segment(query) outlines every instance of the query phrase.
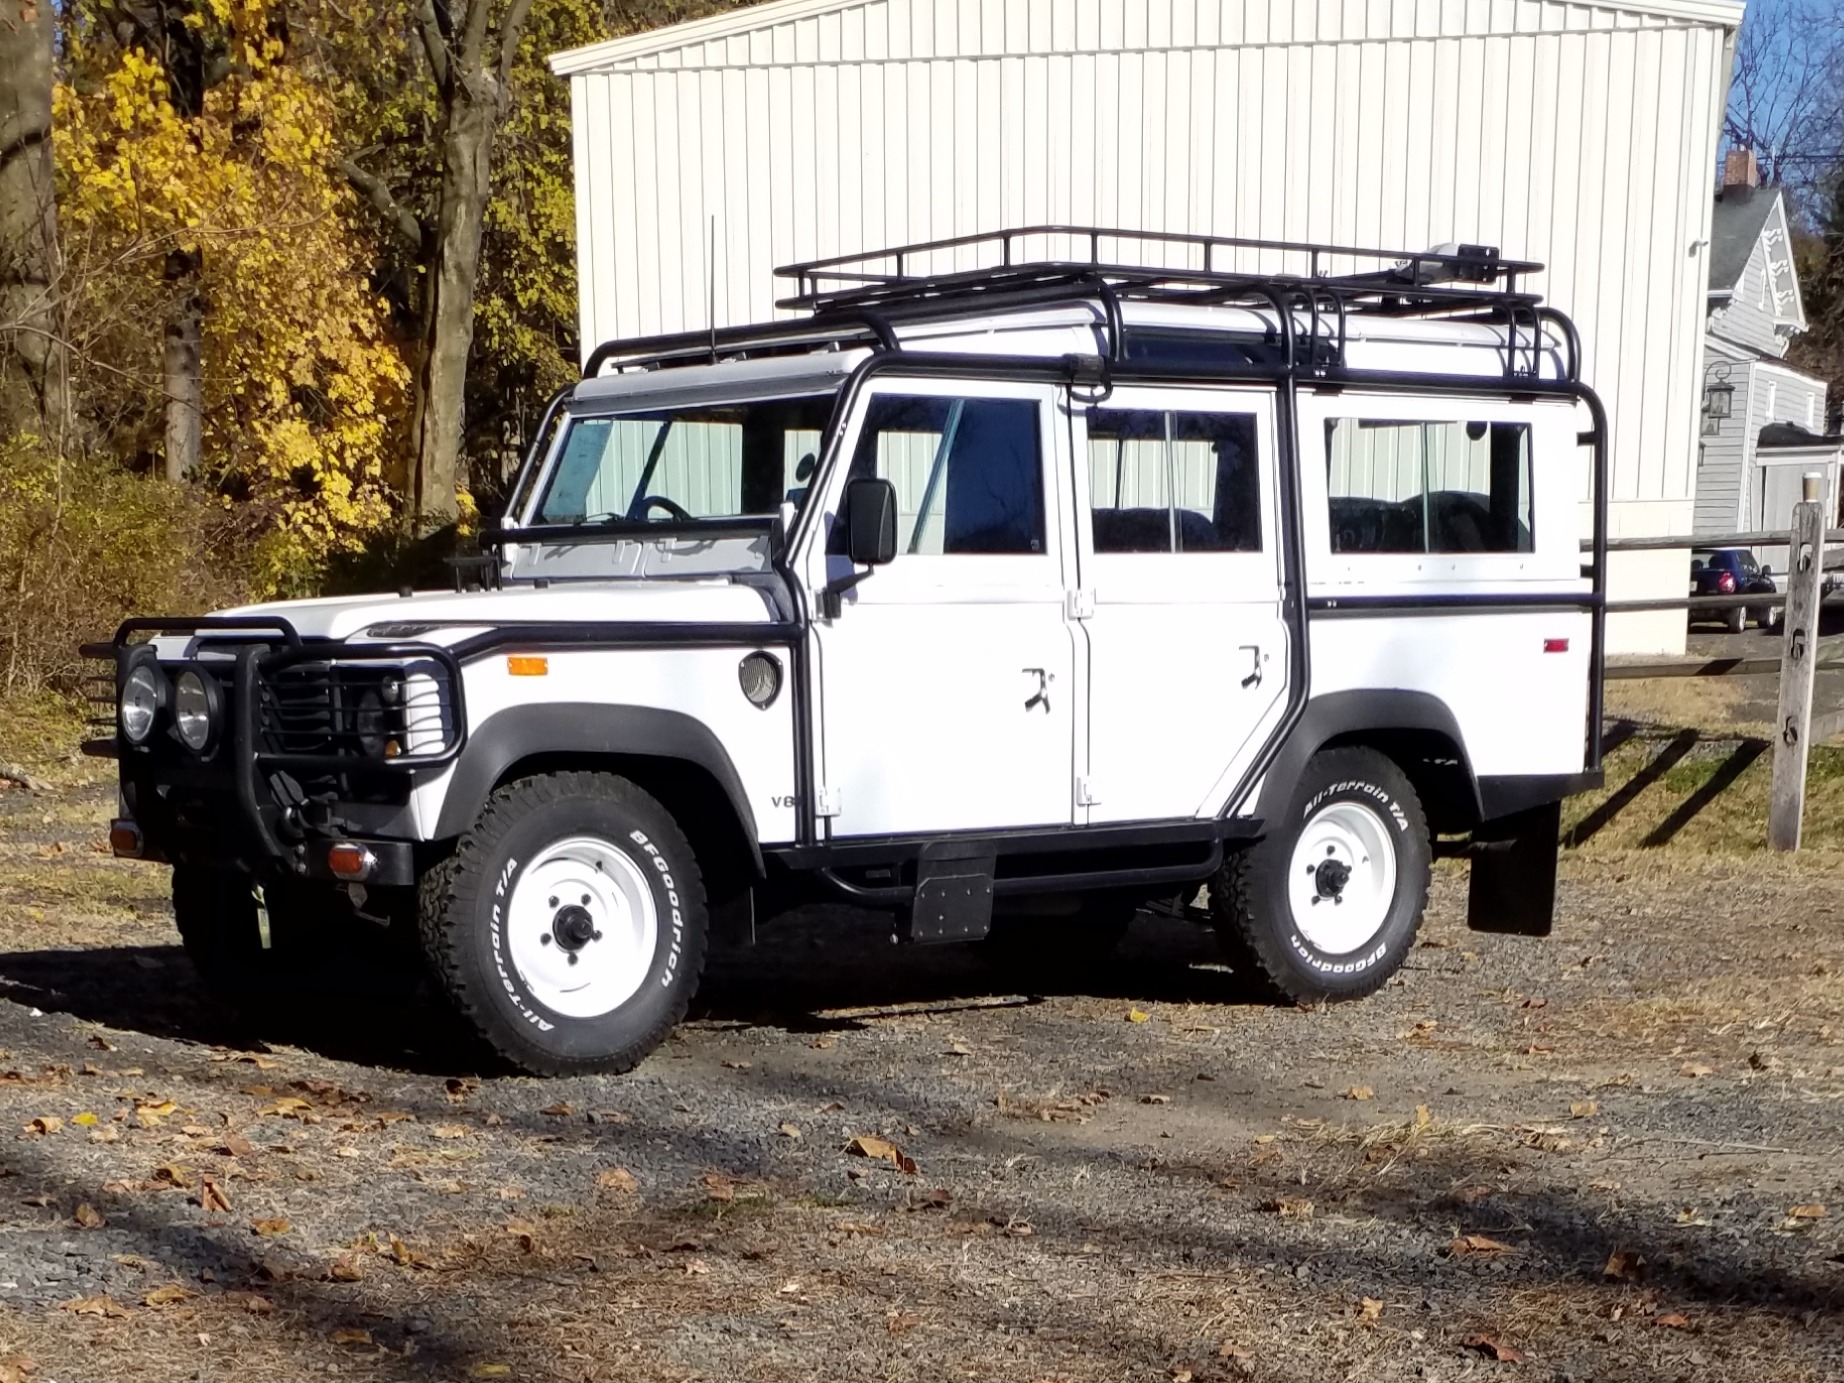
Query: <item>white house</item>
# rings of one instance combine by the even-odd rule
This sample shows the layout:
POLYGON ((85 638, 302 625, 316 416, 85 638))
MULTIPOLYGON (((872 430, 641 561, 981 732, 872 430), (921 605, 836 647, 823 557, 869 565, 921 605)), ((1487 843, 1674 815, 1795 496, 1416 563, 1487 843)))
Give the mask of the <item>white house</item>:
POLYGON ((1730 154, 1714 209, 1703 374, 1702 434, 1695 498, 1695 534, 1708 535, 1786 528, 1806 468, 1826 472, 1836 520, 1838 440, 1822 438, 1827 419, 1826 382, 1788 367, 1783 361, 1793 338, 1807 328, 1794 261, 1785 198, 1778 187, 1760 187, 1754 156, 1745 150, 1730 154))
MULTIPOLYGON (((572 81, 583 350, 615 337, 766 318, 774 312, 775 264, 1021 224, 1068 223, 1408 248, 1480 242, 1549 266, 1533 286, 1576 318, 1584 338, 1584 374, 1608 402, 1613 427, 1613 536, 1658 536, 1691 530, 1703 392, 1701 362, 1712 207, 1707 190, 1742 4, 1737 0, 776 0, 556 55, 552 68, 572 81)), ((1682 595, 1685 554, 1665 551, 1616 557, 1613 595, 1682 595)), ((1682 614, 1616 616, 1608 634, 1613 650, 1682 649, 1682 614)))

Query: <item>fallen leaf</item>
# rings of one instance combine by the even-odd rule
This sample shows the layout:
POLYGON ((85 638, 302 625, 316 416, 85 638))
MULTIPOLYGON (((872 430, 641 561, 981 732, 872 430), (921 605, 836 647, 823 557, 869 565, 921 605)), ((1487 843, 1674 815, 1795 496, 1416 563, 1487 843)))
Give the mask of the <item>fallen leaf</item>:
POLYGON ((1131 1023, 1142 1024, 1149 1020, 1150 1015, 1136 1007, 1130 1007, 1125 1016, 1126 1020, 1131 1023))
POLYGON ((112 1319, 125 1319, 131 1314, 127 1308, 105 1294, 69 1300, 60 1304, 60 1309, 74 1314, 91 1315, 112 1319))
POLYGON ((1713 1074, 1713 1068, 1706 1064, 1694 1062, 1685 1062, 1679 1069, 1678 1075, 1688 1078, 1697 1078, 1706 1077, 1713 1074))
POLYGON ((99 1034, 92 1034, 87 1040, 89 1046, 100 1051, 113 1051, 117 1049, 104 1037, 99 1034))
POLYGON ((292 1226, 288 1219, 281 1217, 255 1219, 251 1222, 251 1229, 256 1235, 266 1237, 280 1236, 289 1232, 292 1226))
POLYGON ((1385 1304, 1381 1299, 1366 1298, 1360 1298, 1360 1310, 1358 1319, 1364 1323, 1374 1322, 1380 1319, 1385 1304))
POLYGON ((1226 1340, 1217 1350, 1218 1357, 1238 1361, 1248 1360, 1254 1356, 1250 1351, 1226 1340))
POLYGON ((918 1171, 917 1163, 894 1144, 874 1135, 856 1135, 850 1139, 845 1148, 848 1153, 875 1160, 886 1160, 905 1173, 913 1175, 918 1171))
POLYGON ((1285 1219, 1307 1220, 1313 1216, 1314 1204, 1311 1199, 1282 1197, 1267 1202, 1262 1208, 1285 1219))
POLYGON ((26 1383, 27 1378, 37 1370, 36 1360, 22 1354, 12 1354, 0 1359, 0 1383, 26 1383))
POLYGON ((105 1227, 106 1219, 88 1202, 81 1202, 76 1208, 73 1218, 77 1226, 83 1229, 92 1230, 105 1227))
POLYGON ((178 1164, 166 1164, 156 1168, 150 1179, 157 1187, 189 1189, 192 1183, 193 1174, 190 1170, 178 1164))
POLYGON ((1611 1252, 1603 1270, 1604 1278, 1639 1283, 1645 1279, 1649 1265, 1644 1256, 1635 1251, 1617 1249, 1611 1252))
POLYGON ((248 1140, 236 1135, 229 1135, 212 1150, 222 1155, 233 1157, 243 1157, 251 1155, 254 1151, 253 1146, 248 1140))
POLYGON ((198 1197, 200 1207, 209 1213, 229 1213, 231 1206, 228 1197, 211 1177, 202 1177, 198 1197))
POLYGON ((628 1193, 637 1191, 637 1180, 631 1172, 621 1166, 599 1172, 594 1181, 597 1187, 628 1193))
POLYGON ((356 1258, 349 1254, 335 1258, 327 1268, 326 1276, 331 1281, 349 1283, 361 1281, 363 1276, 362 1270, 356 1258))
POLYGON ((837 1045, 837 1039, 829 1036, 817 1036, 808 1044, 811 1049, 831 1049, 837 1045))
POLYGON ((1374 1098, 1374 1091, 1370 1086, 1353 1085, 1341 1092, 1343 1098, 1358 1101, 1367 1101, 1374 1098))
POLYGON ((711 1201, 726 1202, 734 1200, 735 1194, 735 1186, 731 1178, 721 1173, 710 1173, 701 1178, 711 1201))
POLYGON ((54 1116, 41 1116, 33 1119, 24 1126, 26 1134, 43 1136, 57 1133, 62 1125, 62 1120, 54 1116))
POLYGON ((135 1119, 145 1128, 153 1128, 158 1126, 162 1120, 178 1110, 178 1105, 170 1099, 155 1100, 149 1099, 136 1100, 134 1111, 135 1119))
POLYGON ((236 1306, 251 1314, 258 1315, 268 1315, 274 1311, 273 1301, 255 1292, 228 1291, 223 1294, 223 1300, 228 1304, 236 1306))
POLYGON ((540 1110, 541 1115, 552 1117, 567 1117, 573 1113, 573 1107, 566 1102, 559 1101, 540 1110))
POLYGON ((778 1131, 783 1135, 791 1139, 801 1139, 802 1133, 798 1126, 784 1121, 778 1127, 778 1131))
POLYGON ((457 1103, 464 1101, 478 1089, 478 1082, 463 1078, 448 1078, 445 1083, 445 1096, 450 1102, 457 1103))
POLYGON ((369 1331, 361 1328, 351 1327, 341 1327, 333 1331, 330 1336, 331 1342, 336 1345, 370 1345, 374 1342, 369 1331))
POLYGON ((1592 1099, 1571 1102, 1569 1109, 1571 1117, 1582 1119, 1594 1117, 1598 1112, 1598 1103, 1592 1099))
POLYGON ((1707 1227, 1712 1222, 1701 1216, 1700 1211, 1695 1207, 1686 1206, 1681 1209, 1676 1218, 1676 1223, 1682 1226, 1692 1226, 1707 1227))
POLYGON ((149 1290, 143 1297, 143 1304, 157 1308, 175 1304, 189 1299, 195 1295, 193 1291, 178 1283, 170 1283, 149 1290))
POLYGON ((447 1124, 434 1126, 430 1130, 431 1135, 438 1139, 449 1140, 462 1139, 468 1137, 471 1131, 466 1126, 447 1124))
POLYGON ((1512 1251, 1514 1246, 1480 1234, 1468 1234, 1454 1238, 1450 1246, 1450 1251, 1454 1256, 1489 1255, 1512 1251))
POLYGON ((752 1062, 744 1060, 726 1059, 721 1063, 725 1068, 740 1071, 751 1069, 752 1062))
POLYGON ((1654 1323, 1660 1326, 1679 1329, 1692 1329, 1692 1322, 1684 1314, 1677 1312, 1670 1312, 1658 1315, 1654 1319, 1654 1323))
POLYGON ((259 1117, 277 1116, 284 1117, 296 1117, 302 1112, 312 1108, 310 1101, 294 1096, 283 1096, 258 1111, 259 1117))
POLYGON ((511 1376, 512 1371, 511 1366, 504 1363, 481 1363, 473 1366, 470 1372, 470 1376, 476 1378, 499 1378, 511 1376))
POLYGON ((1475 1350, 1498 1362, 1521 1363, 1526 1361, 1526 1357, 1519 1351, 1504 1343, 1493 1335, 1482 1333, 1476 1333, 1467 1335, 1462 1341, 1462 1347, 1475 1350))
POLYGON ((83 1112, 73 1116, 71 1122, 74 1126, 85 1127, 95 1127, 100 1121, 98 1116, 92 1112, 83 1112))
POLYGON ((1796 1205, 1790 1208, 1788 1212, 1788 1218, 1800 1220, 1816 1220, 1825 1218, 1828 1214, 1825 1205, 1813 1203, 1796 1205))

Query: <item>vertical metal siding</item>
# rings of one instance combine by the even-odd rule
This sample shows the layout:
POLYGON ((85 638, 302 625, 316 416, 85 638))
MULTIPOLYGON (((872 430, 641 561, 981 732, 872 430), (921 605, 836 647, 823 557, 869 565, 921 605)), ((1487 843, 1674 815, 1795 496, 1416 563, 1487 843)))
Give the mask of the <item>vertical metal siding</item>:
POLYGON ((1537 288, 1573 314, 1584 331, 1586 375, 1607 398, 1615 424, 1615 498, 1680 507, 1686 524, 1695 473, 1700 322, 1724 33, 1713 26, 1546 0, 877 0, 839 12, 800 18, 574 77, 584 351, 606 338, 708 326, 710 217, 717 216, 718 319, 724 324, 772 315, 774 263, 1038 220, 1425 247, 1446 240, 1491 242, 1550 266, 1537 288))

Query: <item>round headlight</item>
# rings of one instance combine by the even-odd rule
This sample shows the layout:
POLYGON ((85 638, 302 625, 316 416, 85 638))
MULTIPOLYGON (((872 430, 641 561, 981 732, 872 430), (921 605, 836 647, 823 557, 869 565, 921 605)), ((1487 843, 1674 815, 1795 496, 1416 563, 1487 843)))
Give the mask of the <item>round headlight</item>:
POLYGON ((775 701, 781 686, 781 668, 779 662, 769 654, 759 651, 747 655, 739 665, 739 682, 744 695, 757 708, 766 709, 775 701))
POLYGON ((216 740, 221 714, 221 695, 215 680, 208 678, 195 669, 188 668, 180 673, 174 683, 173 714, 175 729, 182 742, 194 752, 202 755, 210 749, 216 740))
POLYGON ((121 732, 128 742, 138 745, 146 742, 154 727, 163 699, 165 682, 157 666, 148 661, 141 661, 132 668, 124 681, 119 700, 118 717, 121 732))

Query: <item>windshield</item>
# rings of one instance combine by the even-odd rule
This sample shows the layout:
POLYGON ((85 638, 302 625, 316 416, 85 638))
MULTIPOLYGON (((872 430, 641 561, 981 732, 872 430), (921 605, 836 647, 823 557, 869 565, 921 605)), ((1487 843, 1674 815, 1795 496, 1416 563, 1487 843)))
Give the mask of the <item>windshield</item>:
POLYGON ((616 415, 569 417, 530 522, 537 524, 640 523, 665 525, 774 515, 784 501, 803 506, 835 395, 825 394, 733 404, 704 404, 616 415))

